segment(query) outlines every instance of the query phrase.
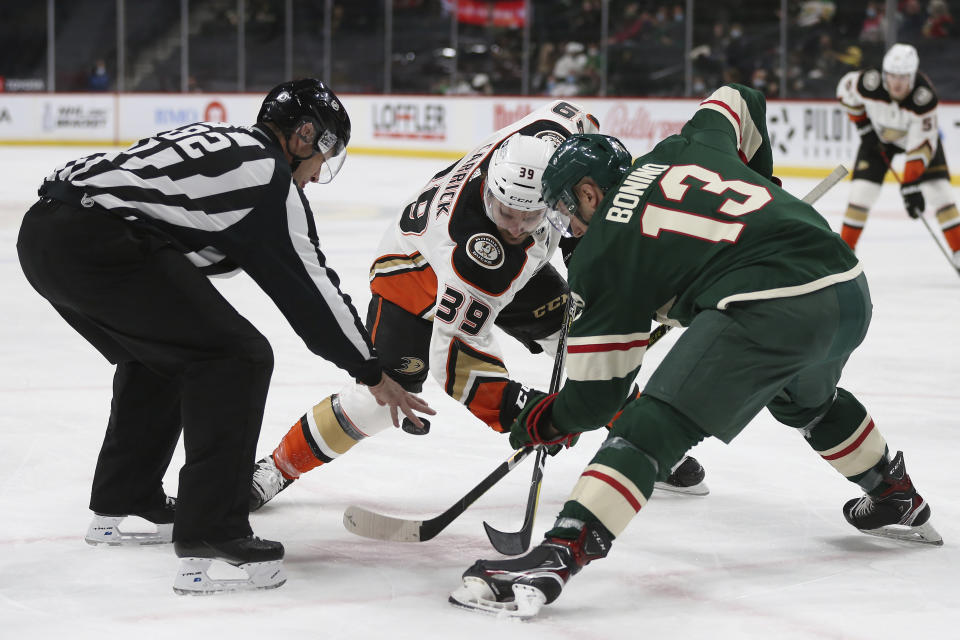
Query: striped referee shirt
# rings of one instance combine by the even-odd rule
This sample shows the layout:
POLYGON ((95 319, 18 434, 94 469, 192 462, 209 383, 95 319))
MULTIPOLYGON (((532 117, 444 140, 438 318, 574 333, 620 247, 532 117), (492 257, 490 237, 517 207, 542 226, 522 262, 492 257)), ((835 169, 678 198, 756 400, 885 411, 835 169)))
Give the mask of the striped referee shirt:
POLYGON ((266 126, 239 127, 218 123, 196 123, 143 139, 125 151, 93 154, 64 164, 45 179, 39 194, 83 206, 101 208, 136 224, 146 224, 172 242, 196 266, 208 275, 243 269, 274 302, 311 351, 335 363, 363 384, 372 385, 380 382, 381 369, 376 353, 349 296, 340 291, 339 280, 321 251, 313 215, 301 189, 293 182, 291 170, 278 140, 266 126))

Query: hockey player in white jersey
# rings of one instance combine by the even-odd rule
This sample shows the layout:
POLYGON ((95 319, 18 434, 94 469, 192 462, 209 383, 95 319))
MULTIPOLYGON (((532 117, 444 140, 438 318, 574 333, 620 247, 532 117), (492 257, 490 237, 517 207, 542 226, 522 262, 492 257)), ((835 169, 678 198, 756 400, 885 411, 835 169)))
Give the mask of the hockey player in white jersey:
MULTIPOLYGON (((546 209, 540 191, 540 174, 554 150, 570 133, 598 131, 595 119, 575 104, 556 100, 488 137, 478 147, 436 175, 404 206, 398 220, 385 233, 370 271, 371 297, 366 326, 389 373, 409 391, 420 390, 430 370, 445 392, 466 406, 474 415, 498 433, 507 431, 516 413, 516 399, 524 387, 510 378, 494 328, 495 324, 534 353, 544 351, 554 357, 568 290, 565 280, 549 262, 562 237, 546 220, 546 209)), ((271 454, 258 461, 251 489, 251 509, 258 509, 310 469, 333 461, 363 439, 391 427, 390 419, 363 386, 350 386, 318 403, 296 422, 271 454)), ((668 488, 691 493, 704 493, 703 470, 691 457, 679 465, 668 488)), ((405 430, 417 432, 405 421, 405 430)))
POLYGON ((843 220, 841 235, 847 244, 854 250, 866 223, 869 210, 879 197, 882 182, 896 153, 906 155, 900 189, 908 215, 915 219, 929 210, 934 213, 952 254, 954 264, 960 269, 960 216, 955 201, 937 122, 937 95, 929 79, 919 69, 919 58, 915 48, 907 44, 894 44, 886 54, 881 69, 870 68, 846 74, 838 85, 837 96, 856 126, 861 139, 851 183, 848 205, 843 220))

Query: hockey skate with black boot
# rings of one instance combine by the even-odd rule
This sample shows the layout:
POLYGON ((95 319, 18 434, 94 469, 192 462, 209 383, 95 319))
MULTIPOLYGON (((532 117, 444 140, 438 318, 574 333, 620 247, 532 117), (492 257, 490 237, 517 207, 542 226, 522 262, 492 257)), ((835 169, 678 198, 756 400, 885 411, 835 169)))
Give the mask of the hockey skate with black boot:
POLYGON ((179 595, 206 595, 233 591, 278 588, 287 581, 282 565, 284 550, 282 543, 251 536, 216 542, 199 541, 176 541, 173 548, 182 561, 172 589, 179 595), (225 563, 243 571, 225 569, 234 577, 210 576, 210 567, 216 561, 225 563))
POLYGON ((172 533, 176 504, 176 497, 166 496, 163 503, 153 508, 122 514, 111 514, 95 512, 85 536, 85 542, 94 546, 103 544, 112 546, 131 545, 146 545, 170 543, 172 539, 172 533), (131 526, 120 529, 121 523, 132 525, 126 518, 135 517, 150 523, 152 531, 141 531, 131 526))
POLYGON ((462 576, 463 585, 450 595, 449 602, 459 607, 506 617, 529 618, 537 615, 543 605, 552 603, 559 597, 566 582, 592 560, 605 557, 609 551, 613 537, 600 523, 585 524, 576 540, 549 537, 523 557, 499 561, 478 560, 462 576))
POLYGON ((256 462, 252 479, 249 509, 251 512, 256 511, 293 483, 294 479, 285 478, 277 467, 271 454, 256 462))
POLYGON ((667 479, 661 482, 655 482, 654 489, 668 492, 702 496, 709 494, 709 488, 704 482, 705 470, 696 459, 690 456, 684 456, 673 468, 667 479))
POLYGON ((866 495, 849 501, 843 507, 844 516, 849 523, 864 533, 899 540, 934 545, 943 545, 942 537, 932 526, 930 522, 931 509, 924 499, 916 491, 909 476, 906 472, 902 452, 898 452, 883 471, 883 480, 890 486, 877 496, 866 495))

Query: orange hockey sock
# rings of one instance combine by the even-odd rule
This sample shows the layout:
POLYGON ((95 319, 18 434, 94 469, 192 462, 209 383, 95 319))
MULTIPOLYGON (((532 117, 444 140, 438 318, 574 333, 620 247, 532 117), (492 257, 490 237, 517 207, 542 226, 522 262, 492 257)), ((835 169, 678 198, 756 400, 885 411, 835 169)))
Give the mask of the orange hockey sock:
POLYGON ((862 228, 854 227, 843 223, 840 236, 850 248, 851 250, 855 250, 858 241, 863 230, 862 228))
POLYGON ((956 225, 943 231, 943 234, 951 250, 955 252, 960 251, 960 225, 956 225))
POLYGON ((273 453, 274 462, 285 478, 290 479, 297 479, 302 474, 320 465, 324 462, 315 456, 303 433, 302 418, 293 426, 283 438, 273 453))

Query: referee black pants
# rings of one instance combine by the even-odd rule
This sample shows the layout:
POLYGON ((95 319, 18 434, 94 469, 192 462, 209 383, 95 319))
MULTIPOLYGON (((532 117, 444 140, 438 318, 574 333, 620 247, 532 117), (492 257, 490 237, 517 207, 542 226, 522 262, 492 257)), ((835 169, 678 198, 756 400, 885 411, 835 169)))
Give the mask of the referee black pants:
POLYGON ((25 214, 18 240, 19 259, 29 283, 82 335, 116 367, 110 415, 92 486, 90 508, 99 513, 126 514, 160 506, 164 500, 163 479, 182 429, 186 461, 180 473, 173 540, 223 540, 250 535, 248 501, 256 447, 273 363, 272 351, 266 339, 233 308, 186 257, 163 240, 99 209, 85 209, 43 198, 25 214))

